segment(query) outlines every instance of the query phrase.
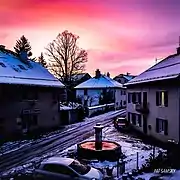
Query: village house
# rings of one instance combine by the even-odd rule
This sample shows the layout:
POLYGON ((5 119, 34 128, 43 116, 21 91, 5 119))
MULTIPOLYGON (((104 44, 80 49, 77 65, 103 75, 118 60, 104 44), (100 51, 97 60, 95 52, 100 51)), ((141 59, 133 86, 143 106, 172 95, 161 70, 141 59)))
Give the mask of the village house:
POLYGON ((112 105, 113 103, 113 107, 118 108, 125 106, 126 102, 126 95, 122 95, 121 91, 124 91, 125 89, 121 84, 114 80, 110 78, 110 74, 108 72, 107 75, 102 75, 99 69, 97 69, 95 73, 95 77, 92 78, 82 83, 75 87, 76 91, 76 97, 80 99, 83 105, 88 107, 92 107, 100 105, 110 104, 112 105))
POLYGON ((48 70, 43 67, 38 63, 28 59, 27 53, 23 52, 18 56, 13 52, 4 48, 6 47, 1 45, 0 48, 0 107, 0 136, 9 136, 18 133, 24 133, 38 129, 47 129, 59 126, 61 124, 61 120, 59 114, 59 101, 66 99, 66 95, 65 86, 51 74, 48 70))
POLYGON ((147 135, 152 136, 158 140, 166 142, 170 140, 172 141, 179 142, 180 140, 180 78, 180 47, 179 47, 176 54, 168 56, 168 57, 156 64, 133 79, 126 84, 127 88, 128 97, 127 108, 127 118, 136 129, 142 132, 147 135))
POLYGON ((119 74, 119 75, 114 77, 113 79, 124 85, 126 83, 132 79, 136 77, 137 76, 132 75, 129 73, 125 74, 119 74))
POLYGON ((88 74, 90 73, 78 73, 80 74, 76 74, 72 76, 72 84, 74 87, 90 79, 91 78, 93 78, 88 74))

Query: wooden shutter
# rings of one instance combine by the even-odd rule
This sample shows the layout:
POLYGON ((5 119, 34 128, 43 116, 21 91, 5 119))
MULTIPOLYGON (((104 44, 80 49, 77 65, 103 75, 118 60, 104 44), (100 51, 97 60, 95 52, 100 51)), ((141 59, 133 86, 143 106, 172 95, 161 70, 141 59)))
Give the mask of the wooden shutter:
POLYGON ((128 112, 128 122, 130 122, 130 112, 128 112))
POLYGON ((139 126, 142 127, 142 121, 141 118, 142 120, 140 113, 138 116, 139 126))
POLYGON ((168 92, 166 90, 164 93, 164 100, 165 102, 164 103, 165 107, 168 107, 168 92))
POLYGON ((164 134, 167 135, 168 135, 168 120, 166 120, 164 121, 165 125, 164 134))
POLYGON ((156 132, 159 133, 159 120, 160 119, 156 118, 156 132))
POLYGON ((142 104, 141 103, 141 93, 142 92, 138 93, 138 103, 142 104))
POLYGON ((159 93, 161 92, 156 92, 156 106, 157 106, 161 105, 159 103, 159 93))
POLYGON ((130 103, 130 101, 131 93, 128 93, 128 103, 130 103))
POLYGON ((132 93, 132 99, 133 105, 135 103, 136 99, 136 94, 134 93, 132 93))

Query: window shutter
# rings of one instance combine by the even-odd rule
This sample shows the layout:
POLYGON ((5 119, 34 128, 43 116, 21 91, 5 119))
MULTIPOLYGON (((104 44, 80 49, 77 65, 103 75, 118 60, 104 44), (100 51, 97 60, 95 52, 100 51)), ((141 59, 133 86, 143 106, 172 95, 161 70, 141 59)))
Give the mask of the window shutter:
POLYGON ((142 104, 141 103, 141 93, 138 93, 138 103, 142 104))
POLYGON ((128 93, 128 103, 130 103, 130 93, 128 93))
POLYGON ((132 102, 135 103, 136 99, 136 94, 134 93, 132 93, 132 102))
POLYGON ((128 112, 128 122, 130 122, 130 112, 128 112))
POLYGON ((142 127, 142 124, 141 115, 137 115, 140 117, 138 117, 139 121, 139 126, 142 127))
POLYGON ((164 134, 167 135, 168 135, 168 120, 165 120, 164 123, 165 123, 165 127, 164 134))
POLYGON ((159 119, 156 118, 156 132, 159 133, 159 119))
POLYGON ((168 107, 168 92, 166 90, 164 93, 164 98, 165 102, 164 103, 165 107, 168 107))
POLYGON ((156 106, 159 106, 159 92, 156 92, 156 106))

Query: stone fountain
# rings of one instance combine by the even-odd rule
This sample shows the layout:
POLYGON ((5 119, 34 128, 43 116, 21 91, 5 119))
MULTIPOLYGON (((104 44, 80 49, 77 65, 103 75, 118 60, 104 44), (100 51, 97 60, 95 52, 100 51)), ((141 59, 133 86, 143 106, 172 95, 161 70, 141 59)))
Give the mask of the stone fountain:
POLYGON ((94 125, 95 133, 95 140, 91 140, 82 142, 77 145, 77 152, 78 158, 83 159, 89 160, 93 160, 106 161, 104 160, 111 161, 117 161, 117 159, 119 159, 121 154, 122 154, 121 150, 121 146, 117 143, 112 141, 107 141, 102 139, 102 131, 104 127, 101 124, 97 123, 95 127, 94 125))

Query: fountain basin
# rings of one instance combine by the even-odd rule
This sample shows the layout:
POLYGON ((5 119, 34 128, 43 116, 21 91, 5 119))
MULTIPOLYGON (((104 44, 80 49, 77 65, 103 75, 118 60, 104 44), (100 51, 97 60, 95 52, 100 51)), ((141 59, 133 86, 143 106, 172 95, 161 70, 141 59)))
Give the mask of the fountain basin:
POLYGON ((96 150, 95 145, 95 141, 86 141, 81 143, 77 145, 77 154, 79 158, 83 159, 92 160, 96 159, 102 161, 106 161, 104 160, 111 161, 117 161, 121 155, 122 154, 121 150, 121 146, 118 143, 110 141, 104 141, 106 140, 102 141, 102 149, 100 150, 96 150))

